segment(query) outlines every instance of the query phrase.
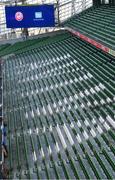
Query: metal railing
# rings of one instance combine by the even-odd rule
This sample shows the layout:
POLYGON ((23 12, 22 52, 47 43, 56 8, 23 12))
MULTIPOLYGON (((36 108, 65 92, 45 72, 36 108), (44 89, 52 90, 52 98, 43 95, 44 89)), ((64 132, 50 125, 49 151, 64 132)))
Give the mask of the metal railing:
MULTIPOLYGON (((60 23, 66 20, 75 14, 77 14, 91 6, 92 6, 92 0, 59 0, 49 0, 41 1, 37 0, 33 2, 35 2, 46 3, 50 3, 50 2, 55 4, 55 12, 56 26, 57 28, 59 24, 60 26, 60 23)), ((8 39, 12 39, 21 38, 22 33, 21 30, 22 29, 8 29, 6 28, 5 15, 4 10, 1 11, 1 14, 3 11, 2 17, 4 17, 4 22, 0 22, 0 41, 1 41, 8 39)), ((56 28, 30 28, 29 31, 29 35, 31 36, 36 35, 40 33, 45 33, 46 31, 48 32, 55 31, 56 28)), ((29 2, 29 5, 31 1, 32 3, 32 0, 28 0, 26 1, 29 2)))

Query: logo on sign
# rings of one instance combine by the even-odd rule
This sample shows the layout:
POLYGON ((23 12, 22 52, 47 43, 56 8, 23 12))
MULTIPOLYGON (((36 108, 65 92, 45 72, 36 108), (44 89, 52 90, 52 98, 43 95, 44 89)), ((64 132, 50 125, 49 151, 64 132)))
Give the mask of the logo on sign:
POLYGON ((23 13, 21 12, 16 12, 15 17, 16 20, 18 21, 22 21, 23 19, 23 13))
POLYGON ((37 19, 41 19, 42 17, 42 12, 35 12, 35 18, 37 19))

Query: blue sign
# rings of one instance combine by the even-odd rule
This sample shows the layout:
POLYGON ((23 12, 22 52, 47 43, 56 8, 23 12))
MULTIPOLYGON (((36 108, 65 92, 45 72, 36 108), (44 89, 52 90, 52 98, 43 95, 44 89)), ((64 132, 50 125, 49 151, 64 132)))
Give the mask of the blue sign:
POLYGON ((21 28, 38 27, 54 27, 55 25, 54 9, 54 5, 39 5, 37 6, 7 6, 5 7, 6 19, 7 28, 21 28))

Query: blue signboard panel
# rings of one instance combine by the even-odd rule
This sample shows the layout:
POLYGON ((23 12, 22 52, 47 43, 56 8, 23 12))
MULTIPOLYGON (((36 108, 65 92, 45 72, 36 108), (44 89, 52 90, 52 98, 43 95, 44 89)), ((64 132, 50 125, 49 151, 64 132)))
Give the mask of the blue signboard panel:
POLYGON ((7 28, 21 28, 38 27, 54 27, 55 25, 54 9, 54 5, 39 5, 37 6, 7 6, 5 7, 6 19, 7 28))

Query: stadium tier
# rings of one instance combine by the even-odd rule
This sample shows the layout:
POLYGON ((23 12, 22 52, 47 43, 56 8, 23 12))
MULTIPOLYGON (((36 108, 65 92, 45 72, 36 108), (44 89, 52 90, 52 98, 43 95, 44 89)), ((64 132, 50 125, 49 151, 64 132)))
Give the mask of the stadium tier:
MULTIPOLYGON (((70 34, 65 32, 64 34, 55 36, 54 38, 46 38, 44 43, 40 46, 36 44, 27 47, 28 51, 24 52, 22 48, 16 55, 13 51, 14 56, 8 57, 4 62, 4 118, 7 119, 8 127, 8 145, 9 153, 8 162, 10 169, 9 179, 15 179, 97 179, 114 179, 115 177, 115 119, 115 61, 113 57, 103 52, 89 44, 70 34)), ((92 26, 86 26, 85 29, 88 32, 97 23, 91 23, 93 21, 91 17, 100 18, 101 21, 101 11, 104 16, 110 10, 112 14, 114 8, 105 8, 96 9, 85 14, 87 18, 83 18, 87 23, 90 22, 92 26), (88 15, 90 12, 90 17, 88 21, 88 15)), ((83 16, 80 16, 80 21, 73 20, 68 23, 68 26, 77 27, 77 23, 80 24, 83 30, 82 20, 81 20, 83 16)), ((107 21, 107 18, 103 19, 102 23, 99 27, 103 26, 104 27, 107 21)), ((113 41, 107 41, 107 43, 114 45, 113 41)), ((104 33, 109 30, 110 26, 108 26, 104 33)), ((99 33, 99 39, 103 36, 99 33)))
POLYGON ((63 27, 68 27, 73 29, 83 34, 84 35, 88 36, 90 38, 95 40, 112 49, 115 49, 115 22, 114 18, 115 14, 115 6, 106 5, 102 5, 102 6, 96 8, 92 7, 87 10, 86 10, 79 14, 71 18, 63 24, 65 26, 63 27))
POLYGON ((0 48, 1 46, 0 53, 0 57, 15 53, 16 54, 23 53, 23 52, 31 50, 39 47, 44 45, 45 44, 55 42, 58 40, 59 42, 59 40, 63 40, 63 39, 68 37, 71 35, 68 33, 67 32, 65 36, 65 31, 63 34, 62 32, 60 36, 60 34, 55 36, 54 35, 52 39, 50 36, 48 36, 36 39, 23 41, 15 43, 15 44, 4 45, 3 47, 5 48, 3 50, 1 45, 0 48))

